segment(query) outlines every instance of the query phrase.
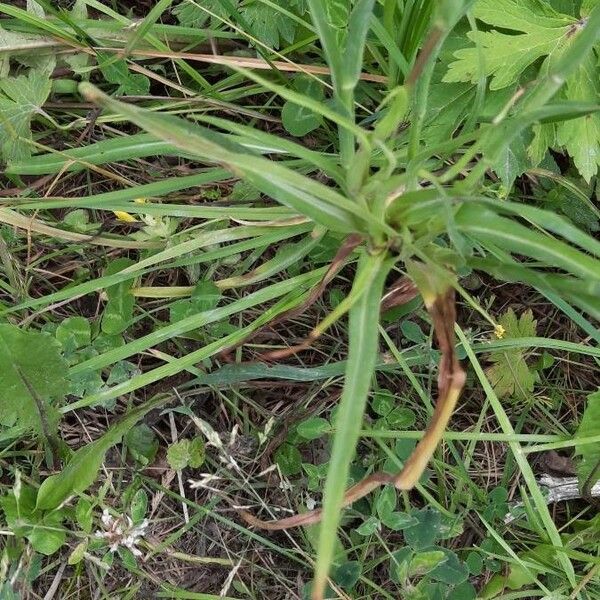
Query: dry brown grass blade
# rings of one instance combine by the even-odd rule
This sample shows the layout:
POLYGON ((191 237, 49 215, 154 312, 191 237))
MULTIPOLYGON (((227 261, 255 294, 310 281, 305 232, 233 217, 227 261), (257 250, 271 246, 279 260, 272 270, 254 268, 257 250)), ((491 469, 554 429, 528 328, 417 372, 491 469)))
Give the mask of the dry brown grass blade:
MULTIPOLYGON (((280 71, 304 73, 315 75, 330 75, 330 68, 318 65, 297 64, 291 61, 272 61, 268 62, 259 58, 221 55, 177 52, 165 52, 150 50, 132 50, 127 54, 134 57, 161 58, 178 59, 229 66, 253 69, 270 70, 274 68, 280 71)), ((368 73, 361 73, 360 78, 365 81, 380 83, 387 83, 387 76, 368 73)), ((95 48, 99 50, 115 51, 115 48, 95 48)))
MULTIPOLYGON (((397 281, 383 297, 380 308, 381 313, 401 305, 407 303, 418 295, 418 291, 415 285, 409 278, 403 277, 397 281)), ((269 361, 276 361, 284 359, 310 348, 315 341, 326 331, 317 326, 300 344, 284 349, 267 352, 260 355, 258 360, 269 361)))
POLYGON ((267 324, 252 333, 234 346, 226 349, 221 352, 220 357, 226 360, 233 350, 249 341, 265 331, 271 329, 277 324, 289 319, 298 317, 303 313, 320 298, 328 285, 341 269, 344 265, 347 258, 353 251, 363 240, 362 236, 355 234, 351 234, 346 239, 336 254, 327 271, 320 282, 312 291, 308 298, 300 305, 283 313, 267 324))
MULTIPOLYGON (((465 382, 465 374, 460 365, 455 352, 454 326, 456 317, 454 291, 451 287, 444 294, 433 297, 429 303, 426 299, 426 305, 432 319, 437 341, 442 353, 439 366, 438 381, 438 397, 433 415, 424 436, 420 441, 400 472, 396 476, 381 472, 372 474, 347 490, 341 507, 346 507, 368 494, 381 485, 392 484, 397 488, 403 490, 412 489, 417 483, 433 454, 441 438, 455 407, 465 382)), ((266 521, 259 519, 247 511, 238 511, 240 515, 249 525, 268 530, 282 530, 319 522, 322 515, 321 509, 312 511, 273 521, 266 521)))

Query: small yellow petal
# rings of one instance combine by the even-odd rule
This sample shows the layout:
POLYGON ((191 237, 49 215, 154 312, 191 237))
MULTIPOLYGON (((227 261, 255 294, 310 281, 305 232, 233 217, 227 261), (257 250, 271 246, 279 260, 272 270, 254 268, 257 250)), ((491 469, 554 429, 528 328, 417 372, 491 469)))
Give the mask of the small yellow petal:
POLYGON ((138 198, 134 199, 134 202, 139 204, 143 204, 147 202, 147 199, 145 198, 138 198))
POLYGON ((137 220, 134 216, 127 212, 123 211, 113 211, 118 220, 124 222, 128 223, 137 222, 137 220))
POLYGON ((498 324, 497 324, 494 329, 494 333, 497 338, 499 339, 503 339, 505 335, 506 331, 504 327, 502 325, 498 324))

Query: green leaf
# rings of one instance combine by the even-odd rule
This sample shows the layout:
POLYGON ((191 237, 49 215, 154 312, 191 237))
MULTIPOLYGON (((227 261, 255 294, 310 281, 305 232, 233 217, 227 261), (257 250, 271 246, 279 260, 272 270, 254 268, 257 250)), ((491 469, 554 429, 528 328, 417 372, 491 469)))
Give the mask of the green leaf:
POLYGON ((404 535, 406 543, 413 549, 418 551, 430 547, 439 536, 441 525, 441 518, 440 513, 435 509, 425 508, 418 511, 411 512, 411 516, 415 518, 418 523, 404 530, 404 535))
POLYGON ((133 498, 131 502, 131 507, 130 511, 132 520, 134 525, 136 525, 143 522, 147 512, 148 502, 148 495, 144 489, 138 489, 133 498))
POLYGON ((384 262, 384 255, 366 255, 361 257, 351 293, 358 296, 356 303, 350 310, 349 327, 349 349, 344 388, 335 423, 336 431, 333 441, 328 473, 324 489, 323 510, 315 572, 315 586, 323 588, 332 562, 335 548, 334 544, 345 489, 348 479, 350 464, 354 455, 359 436, 378 351, 379 306, 385 279, 391 264, 384 262))
POLYGON ((97 57, 99 68, 107 82, 118 85, 116 92, 117 95, 148 95, 150 88, 150 80, 145 75, 138 73, 132 73, 124 59, 118 58, 106 52, 98 51, 96 55, 97 57))
MULTIPOLYGON (((333 230, 347 232, 361 231, 368 216, 354 203, 348 203, 346 198, 332 189, 276 162, 252 155, 246 150, 234 144, 224 136, 170 115, 158 114, 113 100, 89 84, 80 84, 80 90, 84 96, 103 106, 120 113, 159 138, 166 139, 175 146, 213 163, 220 163, 239 177, 243 178, 269 196, 333 230)), ((254 80, 259 80, 259 76, 253 75, 254 80)))
MULTIPOLYGON (((322 122, 322 118, 308 108, 287 100, 283 106, 281 116, 283 125, 290 134, 299 137, 303 136, 318 128, 322 122)), ((323 100, 324 95, 322 86, 319 82, 307 77, 302 76, 296 78, 294 82, 294 86, 297 91, 319 101, 323 100)))
POLYGON ((80 497, 75 508, 75 515, 76 521, 80 528, 86 533, 91 533, 93 522, 93 506, 91 502, 84 497, 80 497))
POLYGON ((50 334, 21 330, 15 326, 7 324, 0 324, 0 409, 0 424, 8 427, 16 425, 33 430, 38 434, 51 435, 56 431, 59 416, 56 406, 65 396, 67 385, 65 377, 67 370, 67 364, 60 354, 60 345, 50 334))
MULTIPOLYGON (((106 288, 106 293, 108 301, 103 314, 101 325, 102 330, 105 334, 112 335, 116 335, 122 333, 129 325, 133 317, 133 311, 135 304, 135 299, 131 292, 133 284, 133 280, 128 280, 106 288)), ((110 263, 103 275, 109 276, 119 272, 126 268, 136 264, 133 260, 126 258, 118 258, 110 263)))
POLYGON ((171 468, 178 471, 188 467, 197 468, 203 464, 205 459, 205 444, 201 437, 197 437, 192 440, 188 439, 184 439, 170 445, 167 451, 167 460, 171 468))
POLYGON ((299 474, 302 469, 302 455, 295 445, 288 443, 283 443, 277 450, 274 457, 276 463, 279 467, 283 475, 288 476, 293 476, 299 474))
POLYGON ((227 20, 232 13, 227 4, 234 8, 237 8, 237 0, 233 0, 229 3, 222 2, 221 0, 204 0, 200 3, 185 0, 172 9, 172 12, 176 17, 179 23, 184 26, 189 27, 201 28, 205 25, 207 20, 212 18, 218 24, 220 19, 212 17, 210 13, 227 20))
POLYGON ((95 480, 106 453, 112 446, 116 445, 131 428, 150 411, 159 406, 164 405, 168 400, 162 395, 157 396, 136 408, 132 409, 121 421, 112 426, 97 440, 78 449, 61 472, 48 477, 42 482, 37 496, 36 510, 47 510, 56 508, 72 494, 82 492, 90 486, 95 480))
POLYGON ((429 573, 441 564, 447 560, 447 558, 443 551, 437 550, 431 550, 433 551, 418 552, 409 563, 408 572, 408 577, 421 577, 429 573))
POLYGON ((395 488, 391 485, 387 485, 380 491, 375 504, 376 511, 379 518, 382 522, 390 515, 392 514, 395 509, 397 501, 396 492, 395 488))
MULTIPOLYGON (((526 358, 526 354, 523 349, 513 349, 494 352, 489 355, 489 360, 494 364, 485 371, 495 392, 500 398, 511 397, 520 400, 529 400, 538 379, 537 373, 529 367, 526 358)), ((504 338, 509 339, 517 339, 523 337, 534 337, 536 333, 536 322, 533 318, 533 314, 531 310, 526 311, 518 318, 512 309, 510 309, 498 319, 498 323, 504 330, 504 338)))
POLYGON ((31 69, 27 75, 0 78, 0 157, 7 162, 22 162, 28 160, 31 156, 31 126, 31 121, 34 115, 40 112, 42 105, 46 102, 51 90, 51 82, 47 73, 36 69, 31 69))
POLYGON ((325 418, 315 417, 306 420, 297 425, 297 433, 303 438, 307 440, 312 440, 320 438, 325 434, 332 430, 329 423, 325 418))
POLYGON ((429 573, 429 577, 434 580, 442 582, 451 585, 458 585, 466 581, 469 574, 469 570, 466 564, 460 561, 457 555, 449 549, 440 547, 439 550, 444 554, 445 560, 438 565, 429 573))
POLYGON ((361 563, 358 561, 347 561, 336 568, 332 574, 332 578, 337 585, 347 590, 351 589, 359 580, 362 570, 361 563))
POLYGON ((503 184, 505 193, 506 194, 510 191, 516 178, 524 173, 530 166, 531 162, 527 150, 527 145, 525 141, 525 137, 522 132, 514 138, 502 151, 498 160, 494 163, 493 168, 496 173, 500 178, 503 184))
POLYGON ((79 348, 90 345, 91 341, 91 329, 89 321, 83 317, 69 317, 60 323, 55 332, 55 337, 61 345, 65 353, 71 353, 79 348))
POLYGON ((296 30, 296 22, 281 12, 276 10, 269 6, 260 2, 256 2, 243 9, 242 14, 250 28, 250 32, 260 41, 268 47, 276 50, 280 48, 281 41, 285 41, 289 44, 293 43, 296 30))
POLYGON ((220 289, 215 286, 211 281, 199 281, 196 285, 189 299, 180 300, 170 305, 170 321, 173 323, 180 321, 192 315, 211 310, 217 306, 222 295, 220 289))
POLYGON ((143 423, 130 429, 124 437, 124 443, 134 459, 143 465, 147 465, 153 462, 159 447, 159 443, 153 430, 147 424, 143 423))
POLYGON ((381 526, 380 522, 375 516, 371 516, 366 520, 355 530, 359 535, 364 536, 369 536, 373 534, 379 530, 381 526))
MULTIPOLYGON (((558 144, 563 145, 571 156, 578 170, 587 182, 597 173, 600 162, 600 113, 596 112, 580 118, 563 122, 558 124, 556 137, 558 144)), ((566 82, 566 95, 569 100, 597 102, 600 97, 600 74, 596 64, 596 56, 591 53, 585 60, 580 63, 577 70, 566 82)))
POLYGON ((11 531, 18 536, 27 538, 36 551, 48 556, 53 554, 66 542, 66 530, 61 526, 65 516, 62 511, 53 511, 47 514, 41 515, 35 513, 36 491, 32 487, 20 485, 20 480, 7 495, 0 498, 0 506, 4 512, 7 524, 11 531))
POLYGON ((483 66, 485 75, 492 76, 490 90, 500 89, 516 82, 526 68, 540 58, 556 53, 573 38, 572 26, 577 22, 576 18, 556 13, 548 5, 537 0, 480 0, 474 5, 473 13, 477 18, 491 25, 522 32, 517 35, 502 33, 495 30, 487 31, 470 31, 466 36, 479 47, 458 50, 454 55, 457 60, 451 63, 443 80, 447 82, 458 82, 469 81, 476 84, 479 76, 479 51, 483 53, 483 66))
POLYGON ((587 402, 586 407, 575 435, 575 454, 578 458, 577 463, 577 472, 580 488, 591 489, 600 478, 600 441, 588 444, 577 444, 577 441, 589 437, 600 436, 600 390, 587 397, 587 402))

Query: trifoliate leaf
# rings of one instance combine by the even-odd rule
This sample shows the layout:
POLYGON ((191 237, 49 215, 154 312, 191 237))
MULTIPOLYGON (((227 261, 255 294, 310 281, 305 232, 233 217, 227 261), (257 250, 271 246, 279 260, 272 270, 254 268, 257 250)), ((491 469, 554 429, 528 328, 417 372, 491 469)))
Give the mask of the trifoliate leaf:
POLYGON ((578 428, 575 435, 575 453, 578 458, 576 465, 578 478, 580 487, 591 488, 600 478, 600 442, 585 444, 577 444, 577 441, 586 438, 600 435, 600 390, 588 396, 586 408, 583 414, 578 428))
MULTIPOLYGON (((485 371, 496 393, 500 398, 512 396, 517 399, 526 400, 530 398, 537 380, 537 373, 529 368, 525 353, 521 348, 491 352, 489 359, 494 364, 485 371)), ((498 324, 504 328, 504 339, 511 339, 525 337, 532 337, 536 335, 536 322, 530 309, 525 312, 518 319, 512 308, 498 319, 498 324)))
POLYGON ((31 143, 32 136, 30 128, 32 117, 40 111, 51 90, 51 82, 47 74, 32 68, 26 76, 0 78, 0 157, 7 162, 23 162, 29 159, 31 155, 31 143))
POLYGON ((67 364, 60 354, 60 345, 50 334, 31 331, 24 331, 13 325, 0 324, 0 416, 0 424, 7 426, 19 425, 40 433, 51 433, 55 431, 58 419, 57 403, 64 398, 67 387, 65 376, 67 369, 67 364))

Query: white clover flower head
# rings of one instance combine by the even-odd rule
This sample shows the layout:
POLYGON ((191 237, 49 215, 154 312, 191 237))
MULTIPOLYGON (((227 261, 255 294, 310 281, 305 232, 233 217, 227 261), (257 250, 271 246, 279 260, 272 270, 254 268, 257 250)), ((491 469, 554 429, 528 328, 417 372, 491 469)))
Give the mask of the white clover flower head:
POLYGON ((101 520, 104 530, 97 530, 94 535, 96 538, 103 539, 108 543, 110 552, 116 552, 120 546, 124 547, 130 550, 134 556, 141 556, 142 554, 137 545, 145 533, 150 521, 146 519, 138 525, 134 526, 132 519, 127 514, 123 514, 113 517, 105 507, 102 514, 101 520))

